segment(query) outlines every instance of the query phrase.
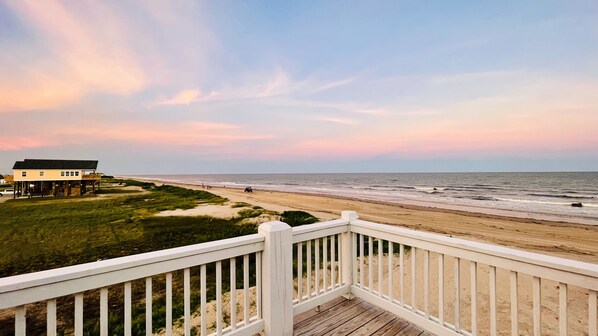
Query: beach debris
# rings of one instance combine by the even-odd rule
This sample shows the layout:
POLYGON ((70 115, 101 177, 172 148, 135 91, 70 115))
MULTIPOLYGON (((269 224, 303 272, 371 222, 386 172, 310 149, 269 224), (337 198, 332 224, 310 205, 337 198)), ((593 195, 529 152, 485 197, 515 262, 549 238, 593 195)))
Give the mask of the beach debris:
POLYGON ((572 205, 570 206, 575 207, 583 207, 583 204, 580 202, 574 202, 570 204, 572 205))
POLYGON ((247 192, 252 193, 253 191, 252 187, 246 187, 244 190, 244 192, 247 192))

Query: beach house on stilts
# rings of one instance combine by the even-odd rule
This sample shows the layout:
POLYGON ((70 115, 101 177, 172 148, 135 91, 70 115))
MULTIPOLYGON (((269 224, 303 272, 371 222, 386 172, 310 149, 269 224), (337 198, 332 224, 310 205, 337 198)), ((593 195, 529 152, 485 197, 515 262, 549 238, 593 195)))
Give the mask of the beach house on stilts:
POLYGON ((97 160, 64 160, 42 159, 26 159, 22 161, 16 161, 13 167, 13 176, 15 191, 15 197, 28 195, 33 196, 78 196, 95 192, 96 186, 100 182, 101 174, 96 173, 98 162, 97 160))

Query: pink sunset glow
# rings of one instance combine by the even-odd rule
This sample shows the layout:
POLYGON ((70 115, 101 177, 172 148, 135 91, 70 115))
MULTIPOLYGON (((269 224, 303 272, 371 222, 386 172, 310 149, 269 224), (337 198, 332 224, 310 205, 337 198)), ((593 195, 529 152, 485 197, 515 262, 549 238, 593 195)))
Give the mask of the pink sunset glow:
MULTIPOLYGON (((0 138, 0 152, 6 160, 38 155, 46 157, 67 157, 88 152, 95 158, 109 157, 114 151, 97 149, 98 144, 124 151, 151 153, 147 160, 158 159, 161 154, 186 151, 206 160, 239 159, 270 161, 283 160, 357 160, 366 164, 371 157, 412 159, 435 158, 492 158, 533 157, 553 158, 574 154, 590 163, 598 158, 598 83, 595 64, 563 47, 571 68, 543 63, 540 59, 521 61, 525 55, 511 60, 508 53, 493 61, 458 62, 482 44, 488 39, 497 45, 509 39, 492 36, 462 38, 478 43, 456 43, 430 52, 429 59, 452 52, 442 67, 401 50, 426 51, 433 46, 419 41, 401 41, 415 45, 396 51, 400 57, 378 49, 398 44, 387 43, 400 33, 385 35, 389 28, 369 33, 365 49, 351 45, 323 48, 329 43, 345 43, 331 39, 312 45, 317 36, 279 39, 271 27, 246 29, 234 23, 248 19, 222 5, 187 2, 113 3, 90 1, 72 2, 1 1, 5 24, 0 57, 0 115, 6 126, 0 138)), ((300 35, 306 26, 283 25, 289 36, 300 35)), ((510 48, 503 44, 496 54, 510 48)), ((363 30, 377 26, 372 22, 363 30)))

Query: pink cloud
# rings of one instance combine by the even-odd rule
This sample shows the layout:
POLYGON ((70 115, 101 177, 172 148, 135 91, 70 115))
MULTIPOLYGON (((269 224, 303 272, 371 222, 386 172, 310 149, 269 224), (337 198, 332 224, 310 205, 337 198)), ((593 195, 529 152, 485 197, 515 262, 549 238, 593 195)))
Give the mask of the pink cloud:
POLYGON ((0 81, 0 91, 4 92, 0 100, 5 101, 7 96, 13 97, 10 102, 0 104, 0 111, 42 108, 51 108, 67 104, 92 91, 98 91, 117 94, 127 94, 141 90, 144 86, 147 80, 143 71, 129 48, 119 14, 103 2, 89 3, 87 7, 55 1, 46 1, 42 4, 36 1, 23 0, 6 3, 20 19, 26 25, 33 31, 36 37, 35 50, 40 53, 37 60, 26 65, 17 59, 8 64, 4 64, 3 75, 0 81))
POLYGON ((61 129, 57 127, 54 132, 50 131, 40 132, 32 131, 26 136, 9 136, 0 138, 0 150, 13 151, 35 148, 86 144, 104 142, 116 142, 146 146, 167 147, 171 146, 184 147, 198 147, 227 146, 247 141, 254 141, 272 139, 273 135, 250 132, 237 125, 219 123, 199 122, 178 122, 165 124, 156 122, 132 122, 123 121, 116 123, 93 123, 71 128, 61 129))
POLYGON ((164 105, 188 105, 195 102, 212 100, 218 97, 219 93, 215 91, 211 91, 208 95, 202 95, 201 91, 197 89, 190 89, 188 90, 183 90, 173 96, 173 97, 156 101, 153 105, 155 106, 164 105))

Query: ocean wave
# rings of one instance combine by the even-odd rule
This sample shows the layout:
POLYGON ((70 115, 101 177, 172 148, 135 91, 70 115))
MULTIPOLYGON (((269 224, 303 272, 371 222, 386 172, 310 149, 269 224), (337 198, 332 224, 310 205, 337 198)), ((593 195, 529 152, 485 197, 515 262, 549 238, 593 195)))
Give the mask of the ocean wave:
POLYGON ((500 199, 488 196, 474 195, 470 195, 472 196, 455 196, 455 198, 468 199, 484 201, 500 201, 500 199))
POLYGON ((563 194, 551 194, 533 193, 532 193, 527 194, 531 196, 546 197, 557 198, 576 199, 594 199, 597 197, 591 196, 575 196, 563 194))

